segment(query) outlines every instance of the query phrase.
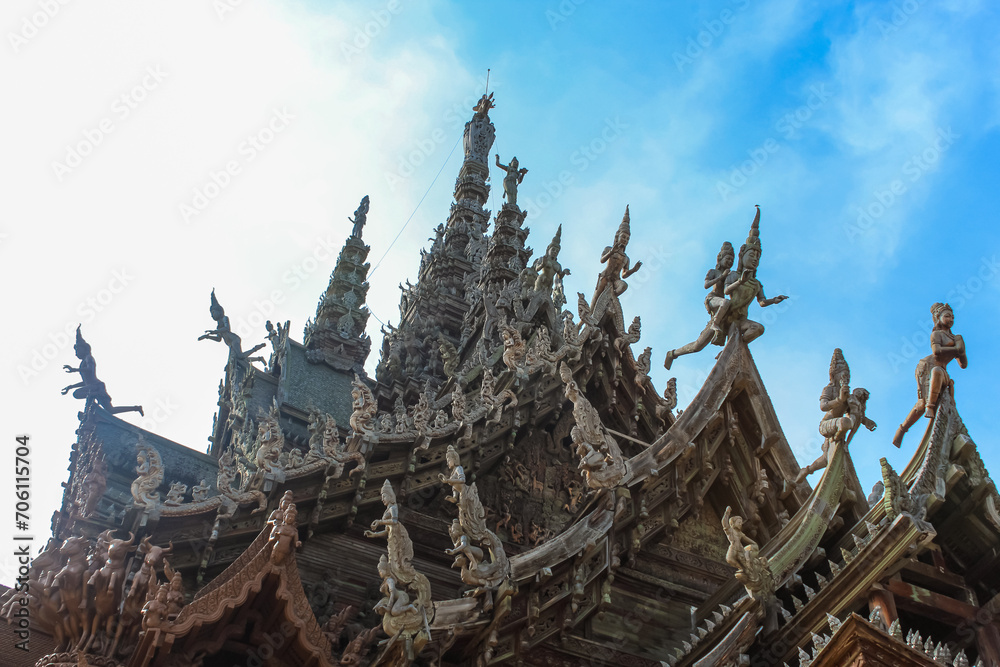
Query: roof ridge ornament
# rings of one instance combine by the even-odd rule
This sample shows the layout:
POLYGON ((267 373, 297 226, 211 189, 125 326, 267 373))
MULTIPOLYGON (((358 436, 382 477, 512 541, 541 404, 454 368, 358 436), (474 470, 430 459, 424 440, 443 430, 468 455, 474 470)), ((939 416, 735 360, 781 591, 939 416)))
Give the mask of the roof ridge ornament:
POLYGON ((840 348, 835 348, 832 355, 829 372, 830 382, 821 392, 820 401, 820 409, 826 411, 819 425, 819 433, 824 436, 821 455, 812 463, 801 469, 794 481, 794 485, 802 484, 808 475, 827 467, 831 454, 830 445, 835 441, 847 446, 862 424, 870 431, 876 430, 876 423, 865 415, 869 392, 863 388, 850 389, 850 370, 840 348))
POLYGON ((630 215, 629 208, 627 204, 623 218, 615 235, 613 246, 606 247, 601 256, 601 263, 608 265, 600 272, 594 295, 591 302, 592 309, 601 295, 606 290, 610 289, 616 298, 627 290, 628 286, 625 279, 637 272, 642 265, 640 260, 634 266, 630 266, 630 259, 625 252, 630 239, 630 215))
POLYGON ((704 301, 711 320, 695 340, 668 352, 663 365, 668 371, 676 357, 701 351, 710 343, 723 346, 736 326, 744 343, 749 343, 764 333, 764 325, 747 318, 750 303, 755 299, 762 308, 779 303, 787 299, 785 294, 770 299, 765 297, 763 287, 756 275, 761 254, 760 227, 760 208, 757 204, 755 215, 745 242, 741 247, 736 271, 731 271, 734 258, 732 245, 725 241, 718 255, 716 267, 708 271, 705 281, 705 288, 711 291, 704 301))
POLYGON ((142 405, 115 407, 105 385, 96 375, 96 361, 93 356, 91 346, 82 336, 81 329, 82 325, 77 325, 74 351, 80 362, 80 366, 75 368, 67 364, 63 366, 66 373, 79 373, 82 381, 64 387, 61 391, 62 396, 74 389, 73 398, 81 398, 85 400, 84 411, 80 413, 82 419, 83 414, 90 405, 95 403, 112 414, 134 411, 144 416, 142 405))

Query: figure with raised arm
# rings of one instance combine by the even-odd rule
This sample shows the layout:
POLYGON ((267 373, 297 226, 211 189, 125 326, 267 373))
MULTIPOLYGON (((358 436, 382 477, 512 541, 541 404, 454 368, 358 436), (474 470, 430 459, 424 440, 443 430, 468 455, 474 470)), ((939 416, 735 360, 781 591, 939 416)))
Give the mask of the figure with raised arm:
POLYGON ((759 205, 748 237, 740 251, 738 267, 736 273, 730 273, 726 280, 724 291, 731 301, 726 321, 737 323, 743 341, 747 344, 764 333, 764 326, 747 318, 749 305, 755 299, 762 308, 773 305, 788 299, 786 295, 769 298, 765 296, 763 287, 756 276, 761 254, 761 245, 759 235, 760 210, 759 205))
POLYGON ((556 281, 570 275, 570 269, 563 269, 558 260, 558 255, 561 248, 561 224, 543 256, 536 260, 532 268, 536 271, 537 276, 533 283, 534 290, 550 296, 556 281))
POLYGON ((528 170, 524 168, 519 169, 519 164, 516 157, 512 158, 509 165, 505 165, 500 162, 499 154, 496 154, 496 165, 500 168, 505 170, 506 174, 503 180, 503 188, 508 204, 515 206, 517 205, 517 189, 528 170))
POLYGON ((615 296, 620 296, 628 287, 625 279, 637 272, 642 265, 641 261, 636 262, 635 267, 630 267, 630 259, 625 252, 630 239, 630 222, 629 207, 627 207, 615 237, 613 246, 604 248, 601 258, 601 263, 607 265, 599 276, 591 306, 606 288, 611 287, 615 296))
POLYGON ((241 346, 241 338, 231 330, 229 320, 223 308, 217 299, 213 288, 211 295, 210 315, 216 323, 216 329, 208 330, 198 338, 199 341, 207 339, 217 342, 224 342, 230 350, 230 359, 236 358, 249 361, 258 360, 265 363, 264 358, 258 357, 251 359, 250 355, 264 347, 264 342, 243 353, 241 346))
POLYGON ((104 383, 97 378, 96 371, 96 361, 91 353, 91 346, 83 339, 80 325, 76 331, 76 341, 74 347, 75 354, 80 361, 80 366, 75 368, 69 365, 64 365, 64 370, 68 373, 80 373, 81 382, 65 386, 60 393, 64 395, 72 389, 74 398, 81 398, 85 400, 85 408, 93 401, 112 414, 135 411, 143 416, 143 410, 141 406, 126 406, 114 407, 110 396, 107 391, 104 383))
POLYGON ((949 390, 954 398, 954 381, 948 376, 947 365, 956 358, 960 368, 966 369, 968 362, 964 340, 961 335, 953 334, 951 328, 954 323, 954 313, 949 304, 940 302, 932 305, 931 309, 934 325, 930 338, 932 354, 920 360, 915 371, 918 393, 917 401, 904 422, 899 426, 893 439, 893 445, 900 447, 904 435, 919 419, 922 414, 929 419, 934 417, 939 399, 942 391, 949 390))
MULTIPOLYGON (((762 308, 773 305, 788 299, 784 294, 769 299, 765 296, 763 286, 756 276, 761 254, 761 244, 759 234, 760 209, 757 205, 756 214, 746 241, 740 249, 737 270, 733 272, 729 272, 724 281, 723 295, 729 299, 729 305, 720 317, 717 310, 710 325, 702 334, 696 342, 682 348, 668 352, 664 365, 669 370, 673 360, 681 354, 686 354, 702 349, 704 345, 695 349, 687 349, 691 347, 696 347, 707 333, 712 335, 712 342, 719 345, 725 344, 729 328, 735 324, 744 343, 749 343, 764 333, 763 324, 748 319, 748 308, 755 299, 762 308)), ((713 301, 718 308, 722 308, 717 301, 713 301)))

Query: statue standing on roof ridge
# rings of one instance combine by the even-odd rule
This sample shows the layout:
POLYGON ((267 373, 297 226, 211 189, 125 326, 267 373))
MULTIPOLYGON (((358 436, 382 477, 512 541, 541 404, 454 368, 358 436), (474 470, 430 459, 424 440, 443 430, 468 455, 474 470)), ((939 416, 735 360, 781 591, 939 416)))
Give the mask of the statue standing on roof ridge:
POLYGON ((895 446, 900 447, 904 435, 919 419, 922 414, 929 419, 934 417, 941 391, 950 390, 954 398, 954 383, 947 372, 947 366, 953 359, 957 359, 960 368, 966 369, 968 362, 964 340, 961 335, 953 334, 950 329, 954 323, 954 314, 950 304, 937 302, 931 306, 934 327, 930 335, 930 341, 932 354, 918 361, 915 372, 918 388, 917 400, 907 417, 897 430, 893 440, 895 446))
POLYGON ((214 288, 211 295, 210 315, 216 323, 216 329, 208 330, 198 338, 199 341, 207 339, 217 342, 224 342, 230 350, 230 359, 241 359, 249 361, 259 360, 263 363, 264 359, 259 357, 251 359, 249 355, 266 346, 262 342, 246 352, 242 351, 240 336, 231 330, 229 319, 225 314, 224 309, 216 298, 214 288))
MULTIPOLYGON (((766 299, 762 285, 756 276, 761 254, 761 245, 759 235, 760 207, 758 206, 747 240, 740 249, 738 269, 733 273, 726 267, 725 244, 720 252, 716 272, 726 272, 721 295, 715 294, 718 284, 718 275, 712 285, 713 291, 706 299, 706 306, 713 318, 695 341, 679 348, 667 352, 664 367, 669 370, 674 359, 679 356, 699 351, 705 347, 709 340, 718 345, 724 345, 730 326, 737 325, 742 341, 748 343, 763 334, 765 326, 748 318, 749 305, 755 299, 762 308, 779 303, 787 299, 786 294, 766 299), (728 297, 728 303, 724 304, 719 301, 728 297)), ((709 287, 710 272, 706 279, 706 287, 709 287)))
POLYGON ((144 416, 142 407, 138 405, 114 407, 110 396, 107 391, 104 383, 97 378, 96 371, 96 361, 91 353, 91 346, 82 337, 80 324, 76 331, 76 341, 74 347, 75 354, 80 360, 80 366, 75 368, 69 365, 64 365, 64 370, 68 373, 80 372, 81 382, 65 386, 60 393, 64 395, 72 389, 74 398, 85 398, 85 408, 93 401, 112 414, 134 411, 144 416))
POLYGON ((519 185, 528 171, 526 168, 519 168, 519 164, 517 158, 513 157, 508 165, 504 165, 500 161, 499 153, 495 157, 497 166, 507 172, 503 180, 503 185, 504 193, 508 203, 513 206, 517 206, 517 189, 519 185))
POLYGON ((795 485, 801 484, 809 474, 824 468, 829 464, 830 446, 834 441, 847 445, 862 424, 870 431, 875 431, 876 423, 865 415, 869 393, 865 388, 850 389, 850 370, 840 348, 836 348, 833 352, 830 365, 830 383, 822 390, 820 398, 820 409, 826 411, 819 425, 819 433, 824 436, 821 455, 812 463, 800 470, 794 482, 795 485))
POLYGON ((365 195, 362 199, 358 208, 354 214, 354 218, 347 218, 354 224, 351 236, 353 238, 362 239, 362 231, 367 219, 367 214, 369 210, 369 196, 365 195))
POLYGON ((625 251, 630 239, 630 224, 629 207, 627 207, 615 237, 613 246, 604 248, 601 258, 601 263, 607 265, 599 276, 592 303, 596 303, 598 298, 604 290, 610 287, 615 296, 620 296, 628 287, 625 279, 639 270, 642 265, 641 261, 636 262, 635 267, 630 267, 630 260, 625 251))
POLYGON ((556 233, 543 255, 535 261, 533 268, 537 275, 533 286, 535 291, 541 292, 548 296, 551 295, 555 281, 571 274, 569 269, 563 269, 558 260, 558 255, 561 248, 561 224, 556 233))

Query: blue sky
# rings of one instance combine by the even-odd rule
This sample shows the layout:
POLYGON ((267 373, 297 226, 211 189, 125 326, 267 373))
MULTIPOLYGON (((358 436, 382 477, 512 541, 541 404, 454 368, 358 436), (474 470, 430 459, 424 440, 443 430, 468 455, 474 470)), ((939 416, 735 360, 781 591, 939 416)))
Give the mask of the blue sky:
POLYGON ((602 248, 610 243, 627 203, 632 217, 631 258, 645 262, 622 301, 627 315, 643 315, 642 347, 653 346, 655 385, 677 376, 684 406, 712 365, 715 348, 677 360, 669 375, 660 366, 666 350, 692 340, 705 324, 702 281, 724 239, 740 244, 760 203, 763 256, 759 275, 769 295, 789 294, 787 303, 751 312, 768 330, 750 346, 800 464, 819 453, 818 404, 833 347, 843 347, 855 385, 870 389, 869 413, 880 429, 857 436, 852 454, 866 489, 876 480, 881 455, 901 469, 918 443, 921 423, 896 451, 889 440, 915 399, 914 364, 926 353, 930 303, 950 300, 969 351, 969 369, 953 369, 960 411, 991 470, 1000 469, 995 443, 1000 234, 996 225, 1000 104, 999 8, 990 2, 829 3, 744 0, 702 3, 578 2, 297 2, 218 0, 152 6, 97 2, 49 6, 36 0, 10 0, 1 11, 0 75, 12 94, 1 125, 5 195, 0 202, 0 263, 9 317, 3 366, 4 438, 28 432, 37 448, 35 523, 41 535, 57 502, 79 406, 58 390, 73 381, 60 367, 76 361, 63 333, 80 322, 117 404, 143 403, 147 418, 124 417, 199 450, 205 449, 226 351, 196 337, 211 325, 207 297, 213 287, 247 343, 264 340, 263 319, 290 319, 297 339, 328 278, 360 197, 372 197, 366 240, 372 246, 371 309, 381 321, 397 321, 398 283, 415 278, 420 248, 447 214, 461 151, 451 152, 491 69, 497 152, 529 168, 520 194, 537 255, 561 223, 568 291, 591 294, 602 248))

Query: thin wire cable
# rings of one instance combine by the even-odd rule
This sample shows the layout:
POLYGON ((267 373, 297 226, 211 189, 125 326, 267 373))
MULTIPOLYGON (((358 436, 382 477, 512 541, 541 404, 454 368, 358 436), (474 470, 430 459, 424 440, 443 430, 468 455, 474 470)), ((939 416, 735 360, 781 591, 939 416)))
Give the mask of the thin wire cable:
POLYGON ((420 200, 383 255, 375 266, 368 275, 369 279, 377 271, 381 264, 414 216, 431 190, 453 154, 458 145, 463 140, 461 136, 451 150, 442 166, 437 173, 426 191, 420 200))

